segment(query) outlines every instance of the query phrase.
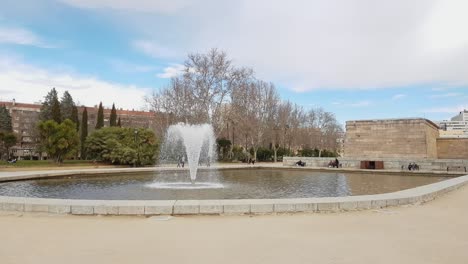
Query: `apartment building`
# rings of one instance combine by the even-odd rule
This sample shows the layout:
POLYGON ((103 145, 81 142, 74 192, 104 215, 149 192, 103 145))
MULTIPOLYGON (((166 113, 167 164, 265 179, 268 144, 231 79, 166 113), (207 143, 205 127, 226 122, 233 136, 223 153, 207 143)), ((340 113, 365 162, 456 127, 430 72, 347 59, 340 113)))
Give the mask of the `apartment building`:
POLYGON ((446 120, 439 122, 439 126, 443 132, 441 132, 441 137, 464 138, 468 138, 468 110, 465 110, 460 112, 460 113, 449 120, 446 120))
MULTIPOLYGON (((12 123, 13 131, 18 137, 18 142, 16 146, 11 149, 11 155, 20 159, 46 159, 46 153, 39 153, 37 150, 37 141, 36 128, 40 115, 41 104, 39 103, 32 104, 26 103, 21 103, 14 101, 0 101, 0 105, 5 105, 9 111, 12 118, 12 123)), ((156 116, 154 112, 118 109, 117 111, 117 115, 121 120, 122 127, 146 128, 155 131, 156 129, 156 116)), ((95 129, 97 118, 98 106, 93 106, 91 107, 86 107, 88 112, 88 133, 92 133, 95 129)), ((111 109, 105 108, 104 111, 105 126, 109 126, 109 121, 111 109)), ((80 123, 84 106, 78 107, 80 123)))

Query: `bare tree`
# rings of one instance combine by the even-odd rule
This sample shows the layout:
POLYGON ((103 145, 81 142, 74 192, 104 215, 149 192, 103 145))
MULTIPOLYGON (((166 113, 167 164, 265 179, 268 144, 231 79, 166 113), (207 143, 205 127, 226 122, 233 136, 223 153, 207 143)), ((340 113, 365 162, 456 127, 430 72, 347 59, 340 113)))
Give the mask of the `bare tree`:
POLYGON ((230 139, 233 146, 243 146, 245 150, 253 149, 253 158, 257 160, 257 152, 260 147, 272 147, 275 162, 277 159, 277 151, 280 146, 291 151, 296 151, 309 147, 316 148, 320 150, 325 149, 337 151, 339 139, 342 134, 342 129, 333 114, 320 108, 307 111, 302 107, 288 101, 282 102, 274 85, 270 83, 256 79, 252 69, 235 67, 225 53, 216 49, 212 49, 206 54, 190 54, 185 62, 185 68, 182 74, 171 79, 169 84, 146 98, 151 110, 157 113, 158 123, 163 131, 172 123, 182 122, 194 124, 205 123, 212 123, 216 136, 230 139))
POLYGON ((234 68, 231 61, 227 57, 226 53, 212 48, 208 53, 204 54, 197 53, 189 55, 185 63, 185 68, 182 75, 172 78, 170 84, 146 99, 152 109, 159 112, 170 113, 174 118, 173 122, 200 123, 212 123, 216 133, 219 133, 222 127, 222 109, 224 104, 228 103, 230 94, 237 84, 244 82, 243 80, 252 76, 253 70, 246 68, 234 68))

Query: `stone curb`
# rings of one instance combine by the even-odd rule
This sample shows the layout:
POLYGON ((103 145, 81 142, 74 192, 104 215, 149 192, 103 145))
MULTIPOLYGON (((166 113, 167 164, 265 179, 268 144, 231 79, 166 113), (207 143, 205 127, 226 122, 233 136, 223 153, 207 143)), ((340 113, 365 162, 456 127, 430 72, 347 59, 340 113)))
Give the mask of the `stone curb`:
POLYGON ((441 195, 459 188, 468 183, 468 175, 436 183, 396 192, 383 194, 342 197, 316 198, 277 199, 197 200, 83 200, 14 197, 0 196, 0 211, 29 212, 40 212, 54 214, 92 215, 184 215, 259 214, 317 212, 322 212, 326 213, 333 212, 373 209, 412 204, 417 204, 430 201, 441 195))

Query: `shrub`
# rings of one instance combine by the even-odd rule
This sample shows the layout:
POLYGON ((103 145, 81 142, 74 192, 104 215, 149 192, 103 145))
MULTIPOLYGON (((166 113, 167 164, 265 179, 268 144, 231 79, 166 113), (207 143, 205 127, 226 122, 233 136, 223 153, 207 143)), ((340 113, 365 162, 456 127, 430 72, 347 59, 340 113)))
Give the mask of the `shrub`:
POLYGON ((106 127, 95 131, 87 138, 85 146, 88 158, 94 159, 98 161, 107 162, 114 164, 125 165, 150 165, 155 164, 158 145, 155 134, 151 130, 145 129, 141 129, 113 127, 106 127))

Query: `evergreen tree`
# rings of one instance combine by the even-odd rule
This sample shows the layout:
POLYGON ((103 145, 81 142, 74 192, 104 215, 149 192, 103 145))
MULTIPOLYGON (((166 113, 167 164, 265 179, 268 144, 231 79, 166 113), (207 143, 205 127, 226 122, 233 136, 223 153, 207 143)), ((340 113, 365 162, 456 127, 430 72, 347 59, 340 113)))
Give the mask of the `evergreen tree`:
POLYGON ((17 139, 16 135, 12 132, 8 132, 0 131, 0 159, 8 160, 10 157, 10 148, 17 144, 17 139))
POLYGON ((54 87, 46 96, 41 108, 40 120, 45 121, 49 120, 53 120, 59 123, 62 121, 61 113, 60 108, 60 103, 58 99, 58 95, 56 90, 54 87))
POLYGON ((95 128, 98 129, 104 127, 104 112, 102 104, 102 102, 100 102, 98 110, 97 119, 95 128))
POLYGON ((47 121, 38 123, 38 129, 40 136, 40 146, 39 146, 41 150, 47 152, 48 156, 49 157, 54 159, 56 163, 62 163, 66 159, 74 156, 78 150, 79 144, 79 136, 75 128, 75 124, 70 120, 66 120, 59 124, 51 119, 47 121))
POLYGON ((113 127, 117 125, 117 114, 115 106, 115 103, 114 105, 113 103, 111 112, 110 117, 110 126, 113 127))
POLYGON ((81 127, 80 143, 81 141, 81 159, 86 159, 86 152, 85 145, 86 139, 88 135, 88 116, 87 109, 85 106, 82 114, 81 127))
POLYGON ((80 127, 80 122, 78 116, 78 109, 75 105, 73 108, 71 120, 76 124, 76 130, 79 131, 80 127))
POLYGON ((0 131, 8 132, 12 132, 12 119, 10 114, 8 110, 5 105, 1 106, 0 107, 0 131))
POLYGON ((58 123, 61 123, 62 121, 61 113, 60 108, 60 104, 58 98, 54 98, 56 99, 52 102, 52 106, 51 110, 52 110, 51 114, 51 119, 58 123))
POLYGON ((60 107, 61 113, 63 120, 68 119, 70 119, 71 121, 75 121, 73 119, 73 110, 75 106, 75 104, 72 97, 68 91, 65 91, 61 99, 60 103, 60 107))
POLYGON ((121 124, 121 119, 119 116, 117 124, 118 127, 122 127, 121 124))

